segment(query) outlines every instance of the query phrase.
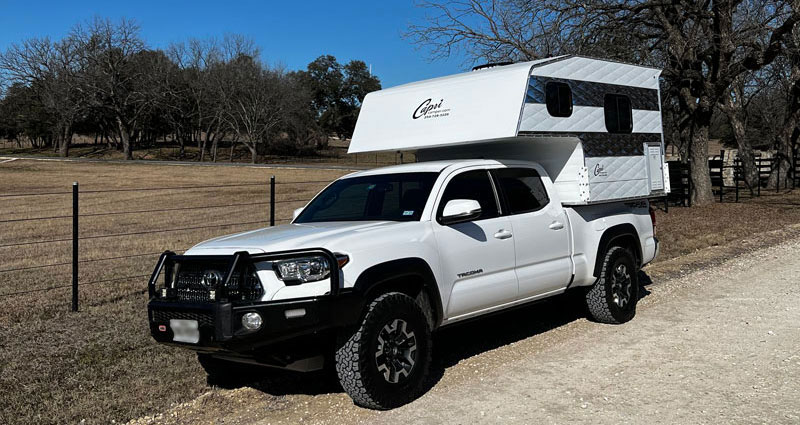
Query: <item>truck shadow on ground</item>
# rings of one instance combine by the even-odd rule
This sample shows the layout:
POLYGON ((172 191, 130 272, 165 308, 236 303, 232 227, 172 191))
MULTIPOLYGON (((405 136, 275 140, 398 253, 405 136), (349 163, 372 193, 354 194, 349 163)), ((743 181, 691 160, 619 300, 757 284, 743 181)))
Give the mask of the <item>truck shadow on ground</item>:
MULTIPOLYGON (((588 316, 583 301, 583 291, 575 290, 567 293, 506 311, 485 316, 445 328, 434 334, 434 351, 430 374, 426 384, 426 393, 442 379, 446 370, 464 360, 472 357, 552 330, 588 316)), ((274 370, 254 374, 248 379, 225 388, 250 387, 273 396, 297 394, 316 395, 342 392, 333 367, 328 366, 322 371, 303 373, 274 370)), ((651 293, 646 287, 653 283, 648 274, 639 271, 639 300, 651 293)))

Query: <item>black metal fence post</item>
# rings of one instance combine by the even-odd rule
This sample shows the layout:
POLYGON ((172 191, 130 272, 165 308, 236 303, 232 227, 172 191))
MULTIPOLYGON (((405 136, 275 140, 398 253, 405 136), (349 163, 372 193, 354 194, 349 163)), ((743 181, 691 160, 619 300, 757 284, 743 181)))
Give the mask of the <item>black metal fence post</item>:
POLYGON ((275 225, 275 177, 273 174, 270 178, 270 219, 269 217, 271 227, 275 225))
POLYGON ((74 182, 72 189, 73 206, 72 223, 73 227, 72 232, 73 233, 72 238, 72 312, 78 312, 78 260, 79 226, 78 222, 79 216, 79 187, 78 182, 74 182))

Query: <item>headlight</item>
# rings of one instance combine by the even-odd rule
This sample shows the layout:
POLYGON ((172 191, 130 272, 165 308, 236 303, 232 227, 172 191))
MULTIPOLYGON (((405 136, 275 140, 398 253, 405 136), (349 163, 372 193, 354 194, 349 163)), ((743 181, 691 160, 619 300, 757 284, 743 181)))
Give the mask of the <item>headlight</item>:
POLYGON ((315 256, 311 257, 305 257, 281 261, 274 263, 274 269, 279 279, 284 281, 307 282, 319 281, 328 277, 330 273, 330 265, 327 259, 321 256, 315 256))

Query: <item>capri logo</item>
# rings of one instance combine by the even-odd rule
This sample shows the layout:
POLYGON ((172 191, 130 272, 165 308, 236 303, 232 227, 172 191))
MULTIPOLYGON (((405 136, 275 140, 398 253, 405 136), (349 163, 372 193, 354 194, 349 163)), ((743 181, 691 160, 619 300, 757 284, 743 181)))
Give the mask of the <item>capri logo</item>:
POLYGON ((421 118, 426 119, 449 116, 450 112, 450 108, 443 108, 444 99, 440 99, 437 103, 433 103, 432 98, 428 98, 419 105, 414 111, 412 115, 413 120, 421 118))
POLYGON ((606 177, 608 175, 605 169, 602 165, 603 164, 598 163, 594 168, 594 176, 606 177))

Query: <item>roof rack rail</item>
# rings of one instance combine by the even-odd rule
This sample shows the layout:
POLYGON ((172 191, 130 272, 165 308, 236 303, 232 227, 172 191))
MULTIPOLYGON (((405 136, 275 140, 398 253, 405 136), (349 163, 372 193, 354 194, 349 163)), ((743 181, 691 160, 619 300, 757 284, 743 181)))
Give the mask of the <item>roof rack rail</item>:
POLYGON ((503 61, 505 62, 500 62, 488 63, 475 66, 471 70, 474 71, 500 66, 504 66, 513 64, 515 62, 509 61, 503 61))

